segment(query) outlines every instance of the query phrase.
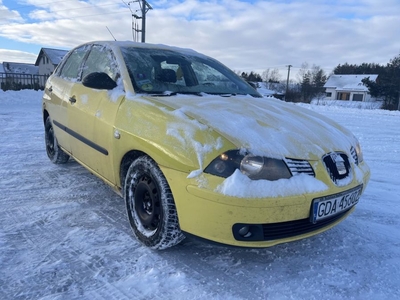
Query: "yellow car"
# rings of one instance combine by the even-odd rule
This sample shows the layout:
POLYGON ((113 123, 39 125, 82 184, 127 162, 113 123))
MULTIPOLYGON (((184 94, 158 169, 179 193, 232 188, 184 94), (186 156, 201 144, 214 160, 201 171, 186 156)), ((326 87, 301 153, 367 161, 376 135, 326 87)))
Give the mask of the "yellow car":
POLYGON ((70 51, 47 81, 43 98, 43 117, 47 155, 56 164, 66 163, 70 156, 114 188, 125 199, 128 216, 135 237, 145 245, 154 249, 163 249, 178 244, 188 234, 223 244, 250 247, 266 247, 311 236, 327 230, 345 219, 354 209, 369 180, 370 172, 363 158, 358 141, 350 132, 331 120, 295 105, 271 98, 262 98, 257 91, 218 61, 192 50, 160 45, 113 41, 87 43, 70 51))

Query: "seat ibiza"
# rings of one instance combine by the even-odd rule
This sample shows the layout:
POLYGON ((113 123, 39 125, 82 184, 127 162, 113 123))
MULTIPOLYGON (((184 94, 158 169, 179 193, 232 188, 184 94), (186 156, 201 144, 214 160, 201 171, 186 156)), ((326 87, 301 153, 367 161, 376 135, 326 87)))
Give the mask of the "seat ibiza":
POLYGON ((358 141, 349 131, 333 121, 292 103, 288 103, 272 98, 263 98, 255 89, 218 61, 192 50, 167 46, 127 42, 99 42, 83 44, 70 51, 47 81, 43 98, 43 117, 47 155, 52 162, 58 164, 66 163, 71 157, 115 189, 125 199, 128 218, 135 237, 145 245, 154 249, 164 249, 177 244, 187 235, 193 235, 207 240, 230 245, 249 247, 266 247, 315 235, 335 226, 346 218, 354 209, 366 187, 370 174, 369 168, 365 162, 358 141))

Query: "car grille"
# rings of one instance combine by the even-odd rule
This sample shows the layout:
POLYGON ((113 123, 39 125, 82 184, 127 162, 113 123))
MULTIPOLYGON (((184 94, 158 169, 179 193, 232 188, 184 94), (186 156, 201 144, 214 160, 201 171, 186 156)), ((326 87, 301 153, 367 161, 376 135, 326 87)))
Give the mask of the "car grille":
POLYGON ((295 159, 285 158, 285 161, 293 176, 295 175, 302 174, 306 174, 315 177, 315 174, 313 169, 308 161, 303 160, 299 160, 295 159))
POLYGON ((324 219, 315 224, 311 223, 309 218, 293 221, 283 222, 279 223, 265 224, 262 225, 263 229, 264 240, 273 240, 287 238, 296 236, 308 233, 325 227, 333 223, 343 217, 348 211, 348 210, 330 218, 324 219))

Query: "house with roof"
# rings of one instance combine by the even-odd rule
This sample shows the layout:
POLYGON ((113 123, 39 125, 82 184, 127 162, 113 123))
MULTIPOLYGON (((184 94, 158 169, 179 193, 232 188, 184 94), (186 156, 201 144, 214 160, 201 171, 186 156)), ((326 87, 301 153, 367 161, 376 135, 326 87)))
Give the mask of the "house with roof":
POLYGON ((335 100, 356 101, 369 102, 379 100, 370 96, 367 86, 362 83, 363 78, 368 78, 373 81, 377 81, 379 75, 375 74, 352 74, 350 75, 331 75, 328 79, 324 86, 326 93, 325 100, 335 100))
POLYGON ((35 64, 39 69, 39 75, 43 75, 48 76, 51 74, 61 61, 62 59, 68 52, 67 50, 54 49, 50 48, 41 48, 41 49, 37 58, 35 64))
POLYGON ((61 61, 68 51, 64 50, 47 48, 41 48, 41 49, 37 58, 35 64, 12 62, 3 62, 0 66, 0 82, 2 90, 17 90, 29 88, 38 89, 43 89, 48 76, 51 74, 61 61))

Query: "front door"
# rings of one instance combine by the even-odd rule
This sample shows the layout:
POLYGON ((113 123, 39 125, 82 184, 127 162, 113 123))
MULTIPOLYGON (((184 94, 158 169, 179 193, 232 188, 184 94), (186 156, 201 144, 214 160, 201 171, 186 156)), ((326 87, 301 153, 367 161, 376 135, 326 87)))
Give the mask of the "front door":
MULTIPOLYGON (((114 171, 112 167, 112 158, 111 147, 114 137, 114 121, 118 108, 123 97, 122 89, 118 86, 112 91, 96 89, 85 87, 80 80, 79 82, 75 83, 70 92, 71 101, 68 114, 68 127, 70 128, 73 141, 71 144, 73 156, 99 175, 108 181, 114 184, 114 171), (114 91, 120 89, 121 92, 114 91)), ((117 80, 119 76, 117 65, 111 51, 100 45, 94 45, 86 60, 82 69, 82 79, 89 74, 96 72, 103 72, 108 74, 113 80, 117 80)))

